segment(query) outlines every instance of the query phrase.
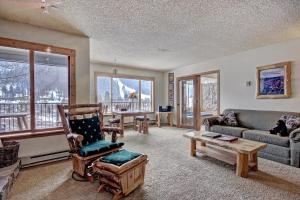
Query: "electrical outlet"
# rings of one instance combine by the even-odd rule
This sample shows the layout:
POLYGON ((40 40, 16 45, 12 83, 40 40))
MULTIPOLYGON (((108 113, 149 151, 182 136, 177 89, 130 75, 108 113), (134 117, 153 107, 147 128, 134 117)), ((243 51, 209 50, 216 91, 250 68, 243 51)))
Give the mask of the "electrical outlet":
POLYGON ((246 81, 246 86, 249 87, 253 84, 252 83, 251 81, 246 81))

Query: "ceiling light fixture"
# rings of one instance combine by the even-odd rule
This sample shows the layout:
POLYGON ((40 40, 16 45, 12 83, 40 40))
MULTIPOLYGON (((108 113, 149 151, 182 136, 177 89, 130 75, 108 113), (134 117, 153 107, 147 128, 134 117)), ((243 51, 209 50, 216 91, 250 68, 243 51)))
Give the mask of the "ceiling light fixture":
POLYGON ((49 13, 49 9, 58 9, 57 5, 61 4, 61 2, 59 1, 54 1, 54 0, 49 2, 48 0, 41 0, 41 5, 40 7, 42 11, 42 14, 48 15, 49 13))
POLYGON ((42 13, 45 14, 49 14, 48 8, 48 4, 46 0, 41 0, 41 5, 42 13))

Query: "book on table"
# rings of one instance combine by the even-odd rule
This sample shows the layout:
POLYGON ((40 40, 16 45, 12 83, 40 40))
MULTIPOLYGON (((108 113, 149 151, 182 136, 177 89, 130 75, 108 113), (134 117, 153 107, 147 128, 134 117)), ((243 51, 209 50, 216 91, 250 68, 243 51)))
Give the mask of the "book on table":
POLYGON ((222 141, 232 142, 238 140, 238 137, 223 135, 219 136, 221 137, 215 138, 222 141))
POLYGON ((201 135, 203 136, 213 138, 217 138, 223 136, 221 134, 212 132, 206 132, 201 135))

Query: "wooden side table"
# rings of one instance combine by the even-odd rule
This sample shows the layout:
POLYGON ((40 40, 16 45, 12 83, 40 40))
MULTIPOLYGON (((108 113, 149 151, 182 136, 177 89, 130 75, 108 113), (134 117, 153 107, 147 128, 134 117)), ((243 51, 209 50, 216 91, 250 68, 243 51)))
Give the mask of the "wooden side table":
POLYGON ((170 127, 174 126, 173 125, 173 112, 158 112, 160 111, 156 112, 156 116, 157 124, 158 127, 161 127, 161 120, 162 114, 166 114, 167 116, 167 120, 170 127))

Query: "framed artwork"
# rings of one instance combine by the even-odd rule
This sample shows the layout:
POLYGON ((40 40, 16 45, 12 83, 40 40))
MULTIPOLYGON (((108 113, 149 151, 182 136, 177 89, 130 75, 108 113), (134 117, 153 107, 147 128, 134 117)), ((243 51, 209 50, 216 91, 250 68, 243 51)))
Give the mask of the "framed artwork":
POLYGON ((289 98, 291 95, 291 62, 282 62, 284 63, 279 63, 265 66, 257 67, 256 84, 256 98, 261 99, 268 98, 272 99, 281 98, 289 98))

